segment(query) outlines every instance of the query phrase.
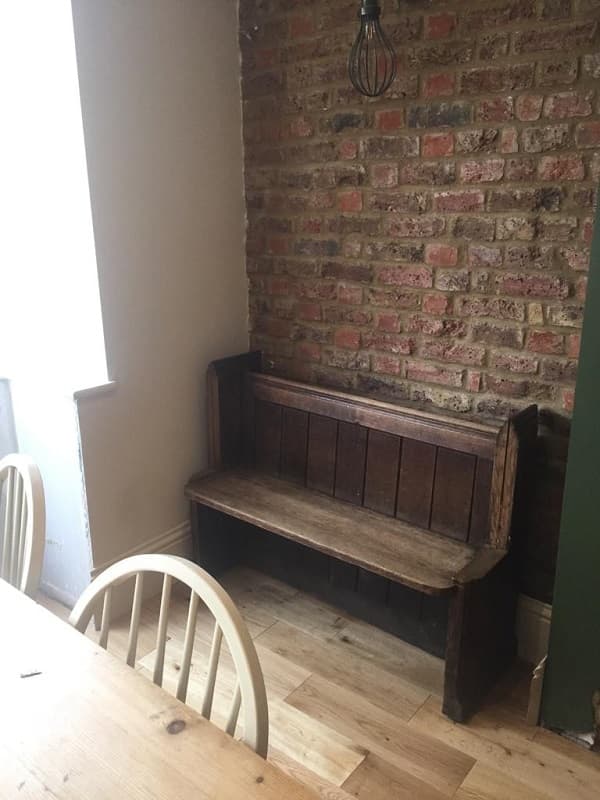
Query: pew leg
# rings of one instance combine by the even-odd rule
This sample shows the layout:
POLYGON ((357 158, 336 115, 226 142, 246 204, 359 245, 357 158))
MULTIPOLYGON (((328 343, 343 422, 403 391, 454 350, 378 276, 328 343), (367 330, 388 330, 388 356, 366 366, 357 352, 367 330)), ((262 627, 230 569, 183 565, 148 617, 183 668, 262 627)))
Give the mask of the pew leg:
POLYGON ((478 710, 489 691, 512 664, 516 655, 517 645, 515 630, 517 595, 508 559, 501 563, 481 580, 456 587, 450 601, 448 634, 446 655, 443 712, 455 722, 464 722, 478 710))

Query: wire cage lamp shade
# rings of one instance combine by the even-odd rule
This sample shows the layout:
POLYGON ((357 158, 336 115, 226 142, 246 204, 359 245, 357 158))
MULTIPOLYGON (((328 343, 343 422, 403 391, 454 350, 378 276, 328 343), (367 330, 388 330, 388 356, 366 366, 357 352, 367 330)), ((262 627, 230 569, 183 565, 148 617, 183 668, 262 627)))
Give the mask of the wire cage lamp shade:
POLYGON ((355 89, 364 95, 371 97, 381 96, 389 88, 397 74, 397 59, 393 48, 380 23, 380 15, 381 11, 377 0, 362 0, 359 13, 360 27, 357 37, 351 49, 348 68, 351 82, 355 89))

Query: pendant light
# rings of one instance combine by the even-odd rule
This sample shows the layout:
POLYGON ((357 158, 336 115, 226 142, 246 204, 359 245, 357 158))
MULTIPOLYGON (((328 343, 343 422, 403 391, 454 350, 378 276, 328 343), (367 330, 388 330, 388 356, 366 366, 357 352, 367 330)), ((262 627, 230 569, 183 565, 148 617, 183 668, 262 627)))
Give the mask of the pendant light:
POLYGON ((349 61, 349 77, 354 87, 364 95, 372 97, 380 96, 389 88, 397 73, 397 62, 394 50, 389 40, 381 27, 379 19, 381 11, 377 0, 362 0, 359 13, 360 23, 360 29, 351 50, 349 61))

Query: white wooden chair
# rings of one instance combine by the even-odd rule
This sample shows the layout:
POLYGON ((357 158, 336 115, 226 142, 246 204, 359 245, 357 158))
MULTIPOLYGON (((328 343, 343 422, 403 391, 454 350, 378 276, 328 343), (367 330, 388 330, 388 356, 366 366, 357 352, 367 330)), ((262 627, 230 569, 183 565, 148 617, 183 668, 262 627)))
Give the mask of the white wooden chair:
POLYGON ((268 708, 263 675, 254 645, 241 615, 230 597, 220 584, 202 568, 184 558, 160 554, 145 554, 126 558, 106 569, 83 592, 69 618, 69 622, 81 632, 85 632, 92 616, 103 602, 99 642, 103 649, 107 647, 111 616, 111 597, 113 587, 135 577, 126 659, 128 665, 135 666, 138 634, 143 596, 144 573, 158 573, 163 575, 162 593, 158 622, 153 681, 162 687, 170 600, 173 581, 180 581, 191 590, 176 696, 182 702, 186 701, 195 634, 196 618, 200 600, 205 604, 215 620, 208 663, 207 676, 201 710, 203 716, 210 720, 222 642, 224 637, 234 663, 237 681, 225 728, 230 735, 234 735, 241 707, 243 726, 243 741, 261 756, 266 757, 268 746, 268 708))
POLYGON ((10 454, 0 460, 0 577, 33 598, 37 591, 43 562, 45 540, 45 502, 43 485, 39 469, 30 457, 20 454, 10 454))

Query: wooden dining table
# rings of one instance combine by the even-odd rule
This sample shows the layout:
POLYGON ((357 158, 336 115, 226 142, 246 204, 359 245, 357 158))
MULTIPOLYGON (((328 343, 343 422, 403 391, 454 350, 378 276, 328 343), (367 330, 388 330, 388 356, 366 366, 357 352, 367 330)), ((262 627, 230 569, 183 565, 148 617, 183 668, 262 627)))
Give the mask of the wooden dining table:
POLYGON ((0 799, 5 800, 26 800, 56 798, 75 800, 103 800, 127 798, 150 800, 254 800, 316 800, 317 795, 177 700, 135 670, 122 663, 36 603, 0 579, 0 799))

